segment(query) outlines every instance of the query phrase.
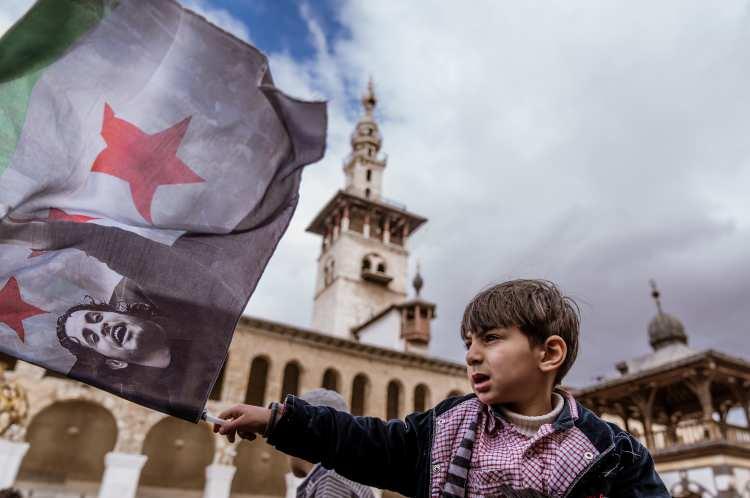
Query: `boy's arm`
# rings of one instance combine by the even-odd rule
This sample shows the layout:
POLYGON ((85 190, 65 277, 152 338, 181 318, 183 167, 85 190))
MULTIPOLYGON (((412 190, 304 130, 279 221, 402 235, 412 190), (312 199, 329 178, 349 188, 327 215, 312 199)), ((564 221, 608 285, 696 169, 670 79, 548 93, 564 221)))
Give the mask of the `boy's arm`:
POLYGON ((611 494, 612 498, 652 497, 657 498, 670 498, 670 494, 659 476, 656 472, 651 454, 643 445, 632 436, 628 434, 627 438, 633 451, 623 451, 623 459, 628 454, 631 461, 625 463, 616 475, 611 494))
POLYGON ((408 496, 416 494, 418 473, 427 466, 427 452, 422 446, 416 429, 427 422, 427 413, 409 415, 405 421, 395 420, 386 422, 375 417, 358 417, 323 406, 312 406, 293 396, 288 396, 281 415, 268 436, 268 442, 280 451, 313 462, 320 462, 325 466, 354 481, 372 486, 394 490, 408 496))

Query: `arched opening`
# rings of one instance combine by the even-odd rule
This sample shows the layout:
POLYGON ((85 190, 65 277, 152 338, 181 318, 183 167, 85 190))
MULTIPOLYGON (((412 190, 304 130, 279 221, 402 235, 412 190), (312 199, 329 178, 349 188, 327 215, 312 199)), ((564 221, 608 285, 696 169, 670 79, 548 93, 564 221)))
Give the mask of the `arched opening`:
POLYGON ((242 440, 237 447, 237 454, 233 462, 238 470, 233 479, 231 489, 232 496, 242 495, 271 496, 284 496, 286 488, 285 481, 285 475, 289 470, 288 461, 286 456, 269 445, 260 437, 253 441, 242 440))
POLYGON ((297 395, 299 394, 299 384, 301 369, 299 365, 295 360, 286 364, 284 369, 282 385, 281 401, 283 401, 288 394, 297 395))
POLYGON ((365 197, 368 198, 370 197, 370 188, 366 188, 365 191, 365 197))
POLYGON ((400 383, 395 380, 391 380, 387 386, 387 396, 386 419, 390 420, 400 418, 402 390, 400 383))
POLYGON ((367 400, 369 392, 369 381, 366 375, 360 373, 355 376, 352 383, 351 404, 350 402, 351 413, 356 416, 361 416, 365 415, 367 408, 367 400))
POLYGON ((19 481, 43 481, 47 483, 56 483, 64 485, 66 492, 81 494, 91 492, 95 493, 105 468, 105 455, 114 449, 117 438, 117 427, 115 419, 109 411, 95 403, 83 400, 69 400, 55 403, 44 409, 32 420, 27 433, 27 440, 30 444, 30 448, 23 460, 18 477, 19 481))
POLYGON ((14 357, 0 351, 0 366, 6 370, 11 371, 9 370, 14 370, 18 360, 14 357))
POLYGON ((371 261, 369 256, 365 256, 362 261, 362 270, 364 271, 368 271, 371 269, 372 265, 371 261))
POLYGON ((143 446, 143 452, 148 458, 143 468, 140 479, 140 486, 158 488, 203 489, 205 485, 205 468, 212 463, 214 452, 214 438, 207 424, 194 424, 172 417, 161 419, 147 434, 143 446))
POLYGON ((340 382, 340 375, 336 370, 332 368, 328 368, 324 373, 322 381, 322 387, 333 391, 340 392, 339 386, 340 382))
POLYGON ((377 265, 377 271, 380 273, 386 273, 386 268, 385 263, 382 262, 377 265))
POLYGON ((244 403, 259 406, 265 406, 265 400, 269 362, 267 358, 262 356, 258 356, 253 359, 251 365, 250 374, 245 396, 244 403))
POLYGON ((414 410, 419 412, 427 410, 431 404, 430 395, 428 387, 424 384, 419 384, 415 387, 414 396, 414 410))
POLYGON ((372 170, 370 169, 369 168, 366 172, 366 179, 368 182, 371 181, 372 177, 372 170))
POLYGON ((213 386, 208 399, 213 400, 220 401, 221 397, 224 380, 225 374, 226 361, 222 366, 221 370, 217 379, 213 386))

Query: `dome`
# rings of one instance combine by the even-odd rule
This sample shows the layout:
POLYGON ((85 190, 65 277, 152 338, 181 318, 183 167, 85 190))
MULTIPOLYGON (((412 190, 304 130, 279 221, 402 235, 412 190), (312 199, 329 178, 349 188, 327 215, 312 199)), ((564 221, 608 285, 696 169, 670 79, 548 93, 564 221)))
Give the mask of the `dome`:
POLYGON ((648 327, 649 340, 652 347, 657 350, 670 344, 677 343, 687 344, 688 340, 683 324, 675 317, 665 313, 660 312, 652 319, 648 327))

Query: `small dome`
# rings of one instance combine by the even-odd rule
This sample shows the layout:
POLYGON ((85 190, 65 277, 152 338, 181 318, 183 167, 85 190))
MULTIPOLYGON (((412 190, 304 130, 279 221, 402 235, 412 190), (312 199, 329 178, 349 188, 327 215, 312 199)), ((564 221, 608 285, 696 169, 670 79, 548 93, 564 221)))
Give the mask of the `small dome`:
POLYGON ((660 312, 652 319, 648 327, 649 340, 652 347, 657 350, 670 344, 677 343, 688 344, 688 339, 683 324, 675 317, 665 313, 660 312))
POLYGON ((420 274, 418 272, 413 280, 413 286, 416 292, 416 295, 419 296, 424 283, 423 279, 420 274))

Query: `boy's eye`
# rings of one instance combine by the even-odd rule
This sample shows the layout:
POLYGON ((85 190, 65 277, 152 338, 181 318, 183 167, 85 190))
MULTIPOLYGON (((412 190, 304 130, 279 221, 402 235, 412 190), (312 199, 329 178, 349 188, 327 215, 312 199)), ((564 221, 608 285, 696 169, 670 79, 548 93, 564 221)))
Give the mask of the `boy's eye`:
POLYGON ((499 337, 499 336, 495 334, 486 334, 484 337, 484 341, 487 342, 492 342, 500 338, 499 337))

